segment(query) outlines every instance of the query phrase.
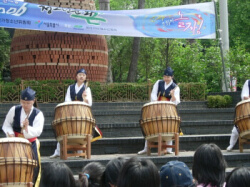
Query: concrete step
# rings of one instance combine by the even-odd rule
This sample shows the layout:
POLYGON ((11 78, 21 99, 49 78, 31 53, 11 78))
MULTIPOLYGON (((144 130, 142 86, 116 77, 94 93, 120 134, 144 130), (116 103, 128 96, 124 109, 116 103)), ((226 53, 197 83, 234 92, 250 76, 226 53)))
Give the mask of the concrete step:
MULTIPOLYGON (((136 153, 144 148, 144 144, 145 142, 144 137, 131 137, 109 138, 104 138, 97 140, 99 141, 92 142, 92 155, 118 154, 127 154, 136 153)), ((217 135, 215 134, 213 135, 188 135, 180 136, 180 143, 179 143, 181 151, 193 151, 202 144, 207 143, 215 143, 224 150, 229 144, 230 134, 221 134, 217 135)), ((57 142, 54 138, 52 139, 39 139, 41 143, 40 151, 42 156, 48 156, 53 154, 56 147, 57 142)), ((243 147, 246 148, 250 148, 250 144, 243 147)), ((238 149, 238 144, 236 144, 234 149, 238 149)))
MULTIPOLYGON (((212 121, 182 121, 181 124, 181 129, 185 136, 186 135, 190 135, 211 134, 219 134, 223 133, 226 134, 230 134, 234 124, 232 120, 216 120, 212 121)), ((111 123, 97 124, 103 134, 103 137, 107 138, 124 137, 135 137, 142 136, 141 126, 140 128, 139 122, 130 122, 126 123, 111 123)), ((46 139, 55 138, 55 135, 53 130, 51 124, 45 124, 43 131, 41 135, 40 139, 46 139)), ((0 129, 0 137, 5 137, 4 132, 3 134, 2 129, 0 129)))
MULTIPOLYGON (((153 161, 158 168, 159 169, 165 164, 170 161, 174 160, 178 160, 186 163, 190 169, 192 168, 194 151, 181 151, 177 157, 173 154, 169 154, 162 156, 158 156, 156 152, 151 154, 151 156, 132 154, 117 154, 95 155, 91 155, 91 159, 85 159, 77 157, 70 157, 66 160, 60 160, 60 158, 51 159, 48 157, 41 157, 42 167, 43 169, 48 164, 56 161, 65 163, 69 166, 75 175, 78 174, 85 165, 91 162, 99 162, 105 165, 112 159, 119 157, 126 157, 128 158, 133 157, 137 157, 149 159, 153 161)), ((222 152, 227 162, 228 169, 227 170, 228 172, 232 170, 232 168, 237 167, 245 166, 246 167, 250 167, 250 150, 246 149, 243 154, 238 152, 240 151, 236 150, 231 151, 233 152, 228 152, 224 150, 222 150, 222 152)))
MULTIPOLYGON (((232 108, 227 108, 223 109, 188 109, 178 110, 179 115, 184 123, 186 121, 192 121, 194 122, 201 121, 226 120, 233 120, 234 118, 234 109, 232 108)), ((92 112, 97 124, 115 124, 123 122, 130 123, 138 123, 141 118, 141 111, 139 110, 116 110, 110 111, 112 110, 108 110, 104 111, 94 111, 92 112)), ((44 111, 45 120, 45 124, 51 124, 51 123, 54 119, 54 112, 44 111)), ((0 122, 2 125, 4 121, 7 113, 1 113, 0 116, 0 122)))
MULTIPOLYGON (((125 103, 94 103, 92 109, 93 116, 96 120, 97 124, 112 123, 119 123, 123 121, 130 123, 139 121, 141 117, 141 109, 144 103, 141 102, 137 103, 131 103, 127 102, 125 103)), ((205 102, 182 102, 177 108, 182 121, 186 121, 215 120, 234 120, 234 108, 219 108, 209 109, 205 107, 205 102)), ((43 112, 45 117, 45 124, 50 124, 54 119, 54 107, 58 104, 54 103, 49 103, 47 104, 40 104, 39 107, 43 112)), ((0 104, 0 111, 1 109, 0 118, 0 123, 2 124, 8 111, 13 104, 0 104)))

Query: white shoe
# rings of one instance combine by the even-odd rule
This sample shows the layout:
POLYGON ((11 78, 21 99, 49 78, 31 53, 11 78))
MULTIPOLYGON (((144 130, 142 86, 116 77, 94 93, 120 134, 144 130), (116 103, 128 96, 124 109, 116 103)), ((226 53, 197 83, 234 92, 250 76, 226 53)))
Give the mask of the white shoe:
POLYGON ((233 148, 233 146, 229 145, 231 146, 228 146, 226 150, 229 152, 231 152, 233 148))
POLYGON ((55 153, 49 157, 52 158, 50 159, 60 157, 60 155, 56 153, 55 153))
POLYGON ((142 155, 147 153, 147 150, 145 149, 143 150, 138 152, 138 155, 142 155))
POLYGON ((174 152, 170 151, 165 150, 164 153, 165 154, 174 154, 172 153, 174 152))

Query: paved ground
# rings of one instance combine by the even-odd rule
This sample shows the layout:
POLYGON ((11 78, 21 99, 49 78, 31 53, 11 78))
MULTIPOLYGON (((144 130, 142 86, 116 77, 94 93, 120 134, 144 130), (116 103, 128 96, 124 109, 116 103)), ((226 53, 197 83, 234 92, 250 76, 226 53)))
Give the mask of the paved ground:
MULTIPOLYGON (((131 157, 135 156, 147 158, 148 157, 146 154, 142 155, 132 154, 108 154, 104 155, 91 155, 91 160, 97 160, 95 161, 102 160, 110 160, 114 158, 121 157, 131 157)), ((243 154, 247 155, 250 154, 250 149, 245 149, 243 153, 240 153, 239 150, 235 149, 230 152, 225 151, 227 150, 222 150, 222 152, 224 156, 229 155, 236 155, 243 154)), ((194 155, 194 151, 187 151, 185 152, 179 152, 179 154, 177 157, 191 157, 194 155)), ((51 159, 48 157, 42 157, 41 160, 46 162, 55 161, 55 160, 58 161, 60 160, 59 156, 58 158, 51 159)), ((70 157, 69 156, 68 161, 70 160, 74 161, 77 160, 81 160, 84 158, 76 157, 70 157)), ((172 154, 168 154, 160 157, 172 157, 172 158, 176 157, 175 154, 174 153, 172 154)), ((157 154, 158 153, 152 153, 150 157, 155 158, 153 157, 158 157, 157 154)))

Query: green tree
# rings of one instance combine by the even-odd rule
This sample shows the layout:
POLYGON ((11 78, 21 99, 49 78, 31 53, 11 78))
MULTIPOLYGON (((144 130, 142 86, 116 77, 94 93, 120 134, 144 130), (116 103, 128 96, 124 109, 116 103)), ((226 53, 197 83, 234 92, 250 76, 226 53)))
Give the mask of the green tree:
POLYGON ((11 41, 10 36, 8 32, 3 29, 5 28, 0 28, 0 70, 2 73, 3 68, 7 66, 6 65, 9 63, 10 47, 11 41))
POLYGON ((228 2, 228 6, 229 18, 228 16, 229 24, 229 31, 230 47, 232 47, 232 48, 238 44, 243 44, 245 47, 247 52, 250 52, 250 21, 249 23, 250 17, 250 5, 249 1, 245 0, 237 1, 239 0, 231 0, 229 1, 228 2))
POLYGON ((250 60, 250 52, 247 52, 247 50, 243 43, 237 42, 236 45, 231 48, 228 54, 229 64, 229 65, 231 72, 231 76, 237 78, 237 86, 241 88, 246 80, 249 79, 250 79, 250 73, 249 75, 250 69, 250 64, 249 66, 250 60))

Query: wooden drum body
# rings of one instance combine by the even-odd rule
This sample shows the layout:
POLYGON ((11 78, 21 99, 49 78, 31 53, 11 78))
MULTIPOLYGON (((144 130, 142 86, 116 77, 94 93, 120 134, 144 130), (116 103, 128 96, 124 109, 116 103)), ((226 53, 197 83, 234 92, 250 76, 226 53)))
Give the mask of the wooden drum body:
POLYGON ((55 132, 57 141, 61 142, 63 138, 63 134, 68 136, 68 143, 75 143, 84 144, 83 140, 88 134, 92 136, 92 131, 95 126, 95 120, 93 117, 90 106, 82 102, 68 102, 62 103, 56 106, 54 119, 52 123, 53 128, 55 132))
POLYGON ((244 100, 246 101, 242 101, 237 104, 235 110, 235 124, 237 125, 240 132, 240 136, 243 138, 245 138, 250 139, 250 100, 244 100))
POLYGON ((158 102, 159 101, 155 102, 152 102, 148 103, 143 106, 142 111, 140 123, 143 135, 144 135, 146 140, 153 141, 157 141, 158 139, 158 135, 162 133, 162 138, 165 142, 171 140, 175 133, 179 133, 180 122, 180 118, 178 115, 177 111, 176 106, 174 103, 166 101, 162 101, 158 102))
POLYGON ((35 159, 31 144, 29 141, 23 138, 17 138, 12 137, 14 138, 1 138, 0 141, 0 184, 4 186, 27 186, 27 183, 32 182, 33 182, 33 173, 34 169, 37 165, 37 161, 35 159))

